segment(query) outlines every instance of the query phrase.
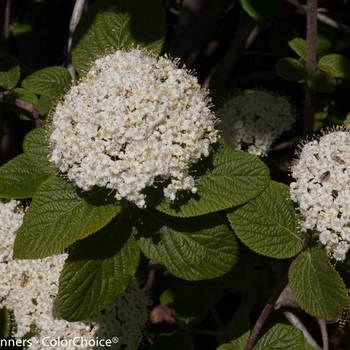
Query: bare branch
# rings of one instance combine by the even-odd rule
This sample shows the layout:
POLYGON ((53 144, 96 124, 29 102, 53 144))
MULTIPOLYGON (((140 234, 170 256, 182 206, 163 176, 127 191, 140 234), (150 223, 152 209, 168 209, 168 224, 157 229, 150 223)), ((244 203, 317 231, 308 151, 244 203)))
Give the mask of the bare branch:
MULTIPOLYGON (((306 72, 307 76, 312 75, 316 71, 317 57, 316 47, 317 35, 317 0, 308 0, 307 13, 307 20, 306 55, 306 72)), ((315 95, 315 91, 310 88, 306 82, 305 85, 305 89, 304 112, 303 131, 303 135, 304 139, 311 137, 313 133, 314 113, 315 95)))
POLYGON ((2 103, 6 103, 11 104, 20 108, 30 113, 35 118, 37 126, 41 126, 43 125, 43 121, 44 120, 40 119, 40 114, 34 106, 24 101, 9 95, 4 92, 0 92, 0 102, 2 103))
POLYGON ((268 301, 260 315, 254 327, 250 336, 246 347, 245 350, 251 350, 253 347, 261 329, 280 295, 285 288, 288 283, 288 275, 286 274, 279 283, 278 285, 273 291, 268 301))
POLYGON ((323 346, 323 350, 329 350, 329 343, 327 330, 326 325, 326 321, 323 319, 317 319, 317 321, 320 327, 322 336, 323 346))
POLYGON ((81 18, 85 2, 85 0, 76 0, 75 5, 73 10, 69 27, 69 35, 67 49, 67 68, 71 75, 73 79, 75 79, 76 73, 74 66, 71 59, 71 51, 72 39, 74 31, 81 18))
POLYGON ((303 332, 305 341, 311 345, 315 348, 319 350, 323 350, 322 349, 316 342, 308 331, 304 325, 299 319, 298 317, 291 312, 287 311, 284 311, 283 313, 287 320, 295 327, 299 329, 303 332))

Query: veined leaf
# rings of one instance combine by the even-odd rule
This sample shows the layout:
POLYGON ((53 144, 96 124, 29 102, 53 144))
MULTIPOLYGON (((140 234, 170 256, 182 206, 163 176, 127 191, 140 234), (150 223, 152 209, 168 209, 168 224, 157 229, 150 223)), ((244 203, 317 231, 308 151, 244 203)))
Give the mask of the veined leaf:
POLYGON ((49 113, 51 109, 57 100, 58 99, 49 96, 41 95, 37 103, 37 109, 40 114, 41 115, 43 116, 49 113))
POLYGON ((299 350, 302 345, 304 341, 304 337, 302 331, 290 325, 280 324, 276 324, 267 331, 259 340, 253 348, 253 350, 262 350, 277 349, 286 350, 284 349, 293 350, 299 350))
POLYGON ((307 83, 309 87, 315 91, 320 92, 329 93, 334 91, 336 86, 336 82, 332 75, 327 73, 320 70, 318 70, 306 79, 307 83))
POLYGON ((47 127, 41 127, 33 130, 27 134, 24 140, 23 145, 24 152, 29 159, 43 172, 47 174, 53 174, 58 173, 59 169, 53 163, 49 161, 50 150, 48 138, 49 138, 49 133, 47 127))
POLYGON ((318 64, 318 68, 323 71, 335 77, 349 78, 350 76, 350 60, 344 56, 335 54, 332 54, 324 56, 319 60, 318 64))
POLYGON ((81 193, 74 184, 70 183, 56 175, 52 175, 49 179, 44 182, 37 191, 29 208, 24 217, 23 223, 17 234, 14 246, 14 257, 22 259, 30 259, 43 258, 57 253, 66 248, 77 240, 83 238, 100 229, 108 223, 121 209, 113 199, 107 196, 106 189, 98 189, 81 193), (97 201, 101 201, 101 196, 104 203, 96 205, 97 201))
POLYGON ((66 68, 62 67, 55 66, 42 69, 32 74, 22 81, 22 86, 36 94, 48 96, 57 100, 61 97, 62 93, 70 86, 72 78, 69 72, 66 68))
POLYGON ((11 321, 9 313, 6 307, 2 307, 4 308, 0 309, 0 339, 5 339, 10 336, 11 332, 11 321))
POLYGON ((195 173, 196 185, 198 191, 195 195, 184 191, 178 191, 175 201, 164 198, 162 186, 159 185, 157 189, 151 188, 146 188, 147 198, 147 203, 158 210, 172 216, 185 217, 197 216, 217 211, 224 210, 242 204, 255 197, 267 186, 270 180, 268 168, 255 156, 245 152, 233 150, 220 139, 213 147, 214 150, 211 155, 191 167, 191 172, 195 173))
POLYGON ((20 78, 20 69, 18 65, 13 61, 14 62, 1 62, 0 65, 0 86, 1 86, 6 90, 10 90, 14 88, 17 84, 20 78))
POLYGON ((306 60, 306 40, 300 38, 296 38, 288 42, 288 44, 305 62, 306 60))
POLYGON ((236 350, 244 350, 248 341, 250 334, 251 330, 250 329, 250 322, 248 316, 244 315, 239 315, 233 319, 229 324, 229 338, 231 342, 232 345, 234 345, 236 350))
POLYGON ((139 46, 148 50, 156 54, 160 53, 165 35, 165 15, 162 3, 158 0, 97 0, 88 9, 77 26, 74 33, 72 47, 72 58, 76 69, 81 75, 85 75, 89 69, 91 62, 108 52, 119 49, 128 49, 139 46))
POLYGON ((296 82, 298 82, 306 79, 307 74, 306 73, 305 66, 306 65, 293 58, 281 58, 276 62, 275 67, 276 70, 278 75, 285 79, 289 81, 296 82))
POLYGON ((326 319, 333 318, 340 312, 343 307, 350 307, 350 303, 344 283, 327 257, 326 252, 319 248, 315 248, 309 251, 302 252, 292 263, 289 270, 289 282, 291 290, 296 300, 302 309, 314 317, 326 319))
POLYGON ((64 318, 70 321, 78 321, 86 318, 101 310, 125 290, 131 276, 134 276, 138 265, 140 249, 133 236, 133 229, 129 218, 120 214, 100 230, 86 238, 77 242, 72 246, 71 251, 61 273, 58 293, 60 314, 64 318))
POLYGON ((25 154, 21 154, 11 160, 0 168, 0 197, 5 198, 26 198, 34 196, 37 190, 42 183, 47 180, 50 174, 44 173, 39 169, 27 158, 25 154))
POLYGON ((242 206, 228 210, 227 215, 231 225, 237 235, 241 240, 245 244, 254 251, 260 254, 279 259, 292 257, 301 251, 303 243, 302 239, 298 233, 298 222, 291 200, 287 199, 289 195, 289 190, 288 186, 275 182, 271 182, 269 186, 257 197, 246 204, 242 206))
POLYGON ((143 252, 147 257, 160 263, 166 266, 169 271, 175 276, 188 280, 197 280, 214 278, 222 275, 227 272, 234 266, 237 261, 238 247, 234 236, 232 232, 227 226, 222 218, 217 214, 209 214, 205 216, 185 219, 176 218, 152 211, 143 210, 139 212, 140 218, 137 228, 137 233, 136 238, 143 252))

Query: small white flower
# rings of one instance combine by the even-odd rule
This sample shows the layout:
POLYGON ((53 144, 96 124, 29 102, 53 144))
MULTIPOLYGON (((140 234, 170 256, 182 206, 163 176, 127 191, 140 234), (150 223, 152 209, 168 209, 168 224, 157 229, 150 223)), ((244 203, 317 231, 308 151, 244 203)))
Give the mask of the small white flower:
POLYGON ((164 191, 164 195, 172 199, 176 199, 176 192, 182 190, 191 190, 194 186, 182 183, 181 179, 187 177, 191 164, 198 162, 201 157, 209 155, 209 145, 217 140, 216 120, 208 105, 207 92, 201 89, 195 77, 184 69, 179 69, 177 62, 165 57, 157 58, 143 51, 134 49, 128 52, 119 51, 96 60, 86 77, 78 82, 57 105, 51 116, 52 132, 50 139, 52 146, 51 161, 83 190, 91 190, 93 186, 105 187, 116 190, 116 196, 118 200, 123 197, 141 207, 145 206, 144 196, 141 192, 145 186, 152 186, 156 178, 170 179, 170 184, 164 191))
POLYGON ((350 228, 347 226, 350 220, 350 179, 348 169, 350 166, 350 131, 340 128, 326 133, 317 140, 306 143, 302 148, 299 154, 299 161, 291 167, 292 174, 295 180, 290 187, 290 191, 292 200, 299 203, 299 207, 303 220, 300 226, 306 229, 316 229, 321 232, 319 237, 322 244, 326 245, 328 251, 335 259, 341 261, 345 259, 345 255, 348 250, 348 242, 350 242, 350 228))
MULTIPOLYGON (((64 253, 43 259, 31 260, 14 260, 12 256, 16 233, 22 222, 24 214, 18 202, 14 201, 4 202, 0 200, 0 309, 4 307, 12 311, 16 324, 14 328, 13 337, 19 339, 31 330, 31 326, 35 324, 38 334, 37 338, 66 339, 81 338, 88 342, 95 339, 97 333, 100 339, 111 339, 117 334, 121 342, 112 345, 110 349, 136 349, 143 338, 143 333, 148 317, 148 307, 150 303, 148 296, 143 293, 136 279, 131 278, 126 290, 102 311, 83 321, 75 322, 68 322, 60 317, 57 300, 59 274, 68 255, 64 253)), ((41 342, 33 343, 32 349, 48 349, 41 342)), ((96 346, 78 346, 73 349, 95 349, 96 346)))
POLYGON ((265 156, 276 138, 281 135, 283 131, 289 130, 295 119, 290 103, 283 97, 264 91, 256 90, 251 93, 237 96, 228 100, 216 113, 222 122, 223 136, 228 145, 237 150, 242 149, 258 156, 265 156))

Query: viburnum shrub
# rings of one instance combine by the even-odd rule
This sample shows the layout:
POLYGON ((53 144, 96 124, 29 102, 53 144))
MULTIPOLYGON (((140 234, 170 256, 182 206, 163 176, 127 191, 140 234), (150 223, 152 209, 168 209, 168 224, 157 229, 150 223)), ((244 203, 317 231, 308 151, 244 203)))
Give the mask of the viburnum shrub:
MULTIPOLYGON (((268 167, 256 156, 266 155, 274 139, 291 126, 295 117, 291 106, 284 97, 258 90, 231 97, 225 90, 209 91, 200 87, 195 74, 182 66, 178 60, 162 54, 165 31, 163 4, 157 0, 96 0, 79 22, 73 36, 72 60, 79 77, 74 81, 65 67, 47 67, 28 76, 21 82, 24 91, 39 97, 36 107, 41 111, 43 125, 29 132, 23 142, 23 152, 0 168, 0 219, 1 317, 9 308, 17 326, 11 331, 14 337, 42 337, 54 328, 58 337, 70 338, 74 335, 90 338, 118 336, 119 341, 114 348, 135 350, 141 341, 147 319, 148 298, 139 287, 150 261, 163 266, 178 280, 159 297, 162 303, 172 308, 174 317, 182 330, 158 337, 151 349, 165 349, 167 345, 181 344, 181 349, 193 348, 189 329, 197 325, 222 296, 225 290, 242 293, 242 305, 254 305, 258 302, 246 303, 259 279, 253 274, 264 270, 256 267, 262 260, 277 277, 281 271, 286 274, 272 295, 275 301, 288 282, 294 303, 311 316, 327 319, 337 317, 350 303, 344 282, 338 273, 339 266, 349 271, 346 253, 349 241, 348 172, 348 131, 345 127, 327 132, 321 137, 304 143, 299 152, 299 161, 290 169, 295 180, 290 187, 271 180, 268 167), (221 107, 212 105, 216 100, 226 101, 221 107), (277 258, 280 268, 272 270, 277 258), (27 207, 20 210, 18 199, 27 207)), ((226 330, 226 342, 217 349, 252 348, 264 320, 260 320, 251 335, 248 316, 239 311, 218 334, 226 330)), ((303 348, 304 336, 298 328, 277 321, 263 330, 255 349, 278 347, 303 348)), ((0 71, 0 82, 7 81, 13 90, 21 77, 11 70, 0 71)), ((265 308, 259 306, 265 319, 273 299, 265 308)))

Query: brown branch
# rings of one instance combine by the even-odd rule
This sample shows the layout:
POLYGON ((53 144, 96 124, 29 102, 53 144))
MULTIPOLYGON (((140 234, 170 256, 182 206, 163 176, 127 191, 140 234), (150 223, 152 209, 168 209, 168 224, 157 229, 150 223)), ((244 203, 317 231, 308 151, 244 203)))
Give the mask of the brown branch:
MULTIPOLYGON (((317 58, 316 50, 317 32, 317 0, 307 0, 307 20, 306 55, 306 73, 308 77, 313 74, 316 70, 317 58)), ((314 117, 314 113, 315 91, 310 88, 307 83, 305 86, 305 90, 304 113, 303 130, 303 134, 304 140, 312 136, 313 132, 314 117)))
POLYGON ((40 114, 34 106, 24 101, 9 95, 4 92, 0 91, 0 103, 7 103, 13 105, 22 109, 30 113, 34 118, 36 120, 37 126, 41 126, 43 125, 43 121, 44 120, 40 119, 40 114))
POLYGON ((278 298, 288 283, 288 275, 286 274, 279 283, 278 285, 273 291, 268 301, 260 315, 256 323, 248 340, 247 346, 246 346, 245 350, 251 350, 253 347, 255 343, 259 333, 267 318, 275 304, 278 298))

